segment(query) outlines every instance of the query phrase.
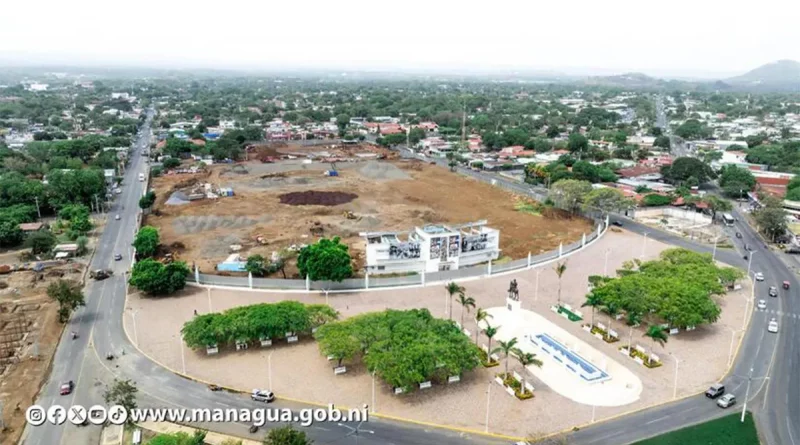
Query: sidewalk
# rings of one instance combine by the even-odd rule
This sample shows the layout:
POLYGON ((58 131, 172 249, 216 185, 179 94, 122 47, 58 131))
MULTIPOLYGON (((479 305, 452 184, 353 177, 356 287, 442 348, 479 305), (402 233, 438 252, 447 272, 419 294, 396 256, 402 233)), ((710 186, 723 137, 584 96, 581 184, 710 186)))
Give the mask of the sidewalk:
MULTIPOLYGON (((196 428, 189 427, 166 422, 151 422, 142 422, 137 425, 140 427, 152 431, 159 434, 166 433, 173 434, 171 433, 184 432, 192 436, 196 428)), ((224 441, 229 440, 240 441, 242 445, 261 445, 262 441, 255 441, 208 431, 204 441, 205 443, 213 445, 221 445, 224 441)))

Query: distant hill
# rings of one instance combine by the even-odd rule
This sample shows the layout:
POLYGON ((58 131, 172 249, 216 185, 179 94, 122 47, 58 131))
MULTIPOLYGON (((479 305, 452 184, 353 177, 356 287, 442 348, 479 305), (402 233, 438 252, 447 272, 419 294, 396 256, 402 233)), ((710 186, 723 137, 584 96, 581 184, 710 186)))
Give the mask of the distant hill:
POLYGON ((800 87, 800 62, 792 60, 780 60, 778 61, 766 64, 752 70, 742 75, 728 79, 724 82, 734 85, 749 86, 769 86, 778 87, 782 86, 791 87, 800 87))

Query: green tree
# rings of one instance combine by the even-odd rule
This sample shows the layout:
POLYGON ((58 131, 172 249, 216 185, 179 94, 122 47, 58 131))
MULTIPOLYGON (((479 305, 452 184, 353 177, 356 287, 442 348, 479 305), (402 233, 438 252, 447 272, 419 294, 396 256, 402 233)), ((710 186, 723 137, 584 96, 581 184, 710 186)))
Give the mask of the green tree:
POLYGON ((65 280, 59 280, 50 284, 47 289, 47 295, 59 304, 59 322, 64 323, 68 321, 72 311, 81 306, 85 305, 84 296, 78 283, 73 281, 65 280))
POLYGON ((517 349, 516 346, 519 340, 515 337, 505 341, 498 340, 498 347, 492 350, 490 350, 490 354, 503 353, 505 360, 505 375, 508 376, 508 370, 509 362, 508 357, 510 353, 517 349))
POLYGON ((716 217, 719 212, 726 212, 732 210, 732 206, 731 202, 725 199, 712 195, 711 195, 704 198, 703 200, 707 205, 709 209, 712 213, 712 221, 716 221, 716 217))
MULTIPOLYGON (((659 344, 663 347, 668 340, 668 336, 666 332, 666 328, 659 325, 652 325, 648 327, 648 330, 642 335, 653 340, 654 344, 659 344)), ((648 355, 648 363, 650 363, 650 355, 648 355)))
POLYGON ((785 234, 788 227, 786 219, 787 213, 782 206, 781 200, 766 195, 762 201, 763 207, 753 214, 759 228, 770 240, 774 242, 779 238, 785 234))
POLYGON ((553 183, 548 194, 549 199, 553 201, 559 208, 573 212, 579 210, 584 201, 585 197, 592 191, 592 187, 590 183, 586 181, 582 181, 571 179, 566 179, 553 183))
POLYGON ((295 430, 290 424, 285 426, 271 429, 264 440, 264 445, 312 445, 314 441, 307 437, 306 433, 301 431, 295 430))
POLYGON ((478 340, 478 336, 480 331, 480 324, 482 321, 486 321, 488 327, 488 319, 493 318, 493 316, 482 308, 477 308, 475 318, 476 324, 475 343, 477 344, 478 340))
POLYGON ((12 247, 21 243, 24 238, 24 233, 19 227, 19 223, 14 220, 4 219, 6 220, 0 219, 0 247, 12 247))
POLYGON ((154 191, 149 191, 141 197, 139 201, 139 207, 142 209, 149 209, 154 204, 156 199, 156 195, 154 191))
POLYGON ((301 275, 313 281, 318 281, 322 280, 339 282, 346 278, 349 278, 353 273, 350 256, 346 245, 340 243, 340 237, 335 237, 331 239, 322 238, 317 242, 302 249, 298 256, 297 265, 301 275))
POLYGON ((601 297, 593 293, 589 293, 586 297, 585 302, 580 307, 591 307, 592 312, 591 325, 595 326, 594 320, 595 318, 595 313, 596 309, 604 306, 604 303, 601 297))
POLYGON ((524 394, 526 390, 525 383, 525 377, 526 373, 524 371, 528 366, 535 366, 540 368, 543 366, 543 362, 535 356, 536 354, 528 352, 524 352, 517 348, 513 352, 519 363, 522 365, 523 369, 521 385, 521 392, 524 394))
POLYGON ((136 250, 137 258, 149 258, 156 255, 160 241, 159 231, 155 227, 149 226, 145 226, 138 231, 133 242, 133 246, 136 250))
POLYGON ((756 179, 750 170, 738 167, 734 165, 730 165, 722 167, 719 179, 719 184, 727 196, 734 198, 741 198, 745 196, 747 192, 751 191, 756 186, 756 179))
POLYGON ((89 213, 79 213, 72 218, 70 222, 68 234, 69 238, 76 239, 81 236, 85 236, 93 227, 93 225, 88 214, 89 213))
MULTIPOLYGON (((111 386, 106 388, 104 395, 104 400, 107 405, 119 405, 125 408, 127 412, 131 412, 137 408, 137 402, 136 400, 138 389, 133 381, 129 380, 124 380, 114 379, 114 380, 111 386)), ((126 421, 127 426, 133 425, 133 421, 132 416, 129 415, 126 421)))
POLYGON ((654 148, 655 147, 663 148, 668 150, 672 147, 671 146, 670 138, 667 136, 660 135, 662 136, 657 136, 653 144, 654 148))
POLYGON ((165 169, 173 169, 179 167, 181 163, 180 159, 172 157, 165 159, 162 163, 162 167, 165 169))
POLYGON ((675 134, 685 139, 706 139, 712 135, 712 131, 705 125, 695 119, 688 119, 675 130, 675 134))
POLYGON ((570 152, 576 153, 580 153, 584 152, 588 150, 588 139, 580 133, 571 133, 568 138, 567 146, 570 152))
MULTIPOLYGON (((201 430, 195 430, 192 436, 185 432, 167 433, 158 434, 148 441, 145 445, 204 445, 205 443, 206 432, 201 430)), ((240 440, 237 444, 241 445, 240 440)))
POLYGON ((446 291, 448 294, 448 311, 449 319, 452 320, 452 304, 453 296, 456 295, 463 296, 465 291, 464 287, 459 285, 454 282, 449 282, 445 287, 446 291))
POLYGON ((475 308, 476 306, 474 297, 465 296, 462 292, 459 296, 459 303, 462 307, 461 312, 461 325, 463 329, 464 323, 464 318, 465 312, 470 313, 470 308, 475 308))
POLYGON ((706 182, 710 179, 716 178, 716 174, 709 165, 696 158, 690 157, 681 157, 674 160, 672 164, 662 167, 661 172, 665 179, 676 184, 680 184, 686 181, 690 178, 694 178, 701 184, 706 182))
POLYGON ((190 272, 188 268, 184 262, 175 262, 165 265, 151 258, 147 258, 135 263, 131 275, 129 283, 145 293, 153 295, 165 295, 173 293, 185 287, 186 279, 190 272))
POLYGON ((248 256, 245 266, 245 270, 250 273, 254 276, 260 277, 265 275, 267 267, 266 266, 265 260, 262 255, 255 255, 248 256))
POLYGON ((642 203, 645 206, 665 206, 671 204, 673 200, 671 197, 663 195, 656 193, 651 193, 644 196, 642 203))
POLYGON ((584 198, 583 206, 586 211, 599 210, 605 214, 629 209, 635 205, 634 201, 626 197, 619 189, 608 187, 602 187, 590 191, 584 198))
POLYGON ((86 254, 88 251, 88 245, 89 239, 85 236, 81 236, 76 239, 77 249, 76 253, 78 256, 82 256, 86 254))
POLYGON ((555 265, 554 270, 558 277, 558 289, 557 304, 560 308, 561 304, 561 285, 562 277, 564 273, 567 269, 567 262, 566 260, 562 262, 559 262, 555 265))
POLYGON ((324 356, 331 357, 337 361, 337 366, 341 368, 343 360, 352 360, 361 350, 361 344, 359 340, 353 333, 353 327, 345 321, 340 323, 333 323, 323 326, 316 331, 315 338, 319 341, 320 350, 324 356))
MULTIPOLYGON (((494 336, 498 333, 500 326, 496 327, 490 326, 487 322, 487 326, 484 332, 488 340, 488 345, 487 349, 492 352, 492 341, 494 336)), ((491 361, 491 354, 489 354, 488 360, 491 361)))
POLYGON ((48 253, 52 250, 57 243, 56 236, 48 230, 40 230, 30 234, 25 241, 25 246, 32 249, 32 253, 36 255, 48 253))

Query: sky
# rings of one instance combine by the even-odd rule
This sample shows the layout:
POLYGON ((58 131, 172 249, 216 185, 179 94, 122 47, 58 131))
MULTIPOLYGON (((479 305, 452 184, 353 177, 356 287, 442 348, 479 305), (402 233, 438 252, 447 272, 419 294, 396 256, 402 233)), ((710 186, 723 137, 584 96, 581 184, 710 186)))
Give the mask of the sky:
POLYGON ((544 70, 576 75, 604 75, 635 71, 657 76, 721 78, 741 74, 760 65, 780 59, 800 59, 800 27, 795 22, 800 6, 797 0, 763 0, 739 3, 728 0, 670 0, 657 2, 640 0, 476 1, 427 0, 377 1, 349 0, 288 1, 252 0, 136 0, 42 0, 34 2, 5 1, 0 36, 0 68, 4 65, 137 66, 147 67, 288 70, 304 69, 457 72, 504 72, 544 70))

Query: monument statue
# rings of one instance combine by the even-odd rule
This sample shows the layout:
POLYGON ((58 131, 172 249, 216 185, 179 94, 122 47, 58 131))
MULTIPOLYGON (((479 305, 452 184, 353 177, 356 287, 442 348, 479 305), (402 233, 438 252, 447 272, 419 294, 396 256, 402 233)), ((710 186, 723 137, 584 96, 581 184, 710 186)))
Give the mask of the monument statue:
POLYGON ((515 279, 510 282, 510 285, 508 291, 508 298, 515 301, 519 301, 519 296, 518 285, 516 279, 515 279))

